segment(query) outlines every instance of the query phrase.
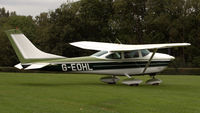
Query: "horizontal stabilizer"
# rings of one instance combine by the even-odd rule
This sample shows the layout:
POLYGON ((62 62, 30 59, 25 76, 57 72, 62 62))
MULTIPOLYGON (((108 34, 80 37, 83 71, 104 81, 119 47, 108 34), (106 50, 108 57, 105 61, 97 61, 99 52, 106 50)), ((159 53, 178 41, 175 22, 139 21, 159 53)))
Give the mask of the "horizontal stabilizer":
POLYGON ((26 68, 25 69, 25 70, 38 69, 42 68, 50 64, 48 63, 34 63, 36 64, 32 64, 26 68))
POLYGON ((21 63, 18 64, 13 67, 20 69, 24 69, 23 68, 21 64, 21 63))
POLYGON ((135 45, 124 44, 108 43, 100 42, 84 41, 81 41, 77 42, 70 43, 71 45, 84 49, 94 50, 103 51, 130 51, 134 50, 151 49, 168 48, 174 47, 187 46, 192 45, 189 43, 177 43, 161 44, 151 44, 135 45))

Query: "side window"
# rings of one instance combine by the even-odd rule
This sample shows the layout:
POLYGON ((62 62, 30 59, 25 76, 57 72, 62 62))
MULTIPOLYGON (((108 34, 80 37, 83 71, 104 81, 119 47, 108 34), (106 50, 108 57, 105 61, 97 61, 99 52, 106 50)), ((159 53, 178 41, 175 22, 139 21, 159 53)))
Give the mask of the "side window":
POLYGON ((113 53, 107 56, 106 58, 113 59, 121 59, 121 53, 117 52, 113 53))
POLYGON ((139 52, 137 51, 131 51, 129 52, 124 52, 124 58, 135 58, 139 57, 139 52))

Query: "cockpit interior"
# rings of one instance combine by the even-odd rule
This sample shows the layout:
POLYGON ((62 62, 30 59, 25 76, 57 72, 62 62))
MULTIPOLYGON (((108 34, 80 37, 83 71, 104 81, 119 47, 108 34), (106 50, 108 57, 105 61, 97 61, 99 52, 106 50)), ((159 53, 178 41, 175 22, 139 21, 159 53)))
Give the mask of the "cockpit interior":
POLYGON ((150 50, 144 49, 142 50, 136 50, 130 51, 116 52, 101 51, 100 51, 90 56, 101 58, 108 59, 126 59, 139 58, 147 56, 150 52, 148 51, 150 50))

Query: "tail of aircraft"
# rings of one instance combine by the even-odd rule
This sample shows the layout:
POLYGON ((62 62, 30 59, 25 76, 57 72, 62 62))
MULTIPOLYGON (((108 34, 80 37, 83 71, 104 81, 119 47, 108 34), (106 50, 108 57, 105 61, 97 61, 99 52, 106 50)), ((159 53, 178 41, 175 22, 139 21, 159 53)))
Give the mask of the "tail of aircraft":
POLYGON ((6 31, 6 33, 16 53, 19 60, 22 64, 25 63, 29 63, 41 61, 46 60, 51 60, 56 59, 65 58, 65 57, 52 54, 44 52, 40 50, 32 44, 30 40, 19 30, 15 29, 10 30, 6 31))

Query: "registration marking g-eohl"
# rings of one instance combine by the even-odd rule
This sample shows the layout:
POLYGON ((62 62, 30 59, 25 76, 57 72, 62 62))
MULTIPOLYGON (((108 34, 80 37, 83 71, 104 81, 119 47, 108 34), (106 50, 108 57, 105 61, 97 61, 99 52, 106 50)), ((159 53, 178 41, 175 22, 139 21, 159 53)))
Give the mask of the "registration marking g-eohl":
POLYGON ((92 71, 93 70, 89 65, 88 63, 73 63, 71 64, 63 64, 61 65, 62 69, 62 71, 92 71))

